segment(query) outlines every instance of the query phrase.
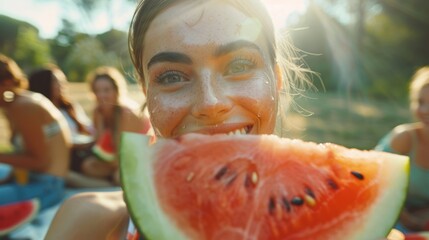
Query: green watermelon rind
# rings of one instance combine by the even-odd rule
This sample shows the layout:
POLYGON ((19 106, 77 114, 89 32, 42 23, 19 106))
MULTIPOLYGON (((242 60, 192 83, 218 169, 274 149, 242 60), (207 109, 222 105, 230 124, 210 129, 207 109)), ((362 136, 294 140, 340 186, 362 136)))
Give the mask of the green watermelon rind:
POLYGON ((100 146, 96 145, 92 148, 93 153, 101 160, 103 161, 110 162, 114 160, 115 158, 115 154, 106 151, 101 148, 100 146))
POLYGON ((40 207, 40 201, 36 198, 33 199, 25 201, 25 203, 31 202, 32 208, 32 209, 31 213, 26 216, 22 221, 15 225, 9 228, 4 229, 0 229, 0 236, 3 236, 7 234, 12 232, 30 221, 34 219, 34 217, 38 214, 40 207))
MULTIPOLYGON (((152 155, 157 151, 156 147, 145 147, 150 145, 150 137, 141 134, 129 133, 122 134, 120 153, 121 159, 121 173, 122 183, 125 193, 125 200, 132 218, 138 229, 142 229, 145 235, 149 239, 159 240, 166 239, 174 239, 181 240, 190 238, 182 231, 180 231, 168 217, 159 204, 153 179, 152 165, 155 159, 152 155), (143 209, 138 206, 151 206, 150 209, 143 209), (148 223, 145 219, 152 219, 148 223), (142 173, 141 169, 146 169, 142 173), (137 188, 139 192, 136 193, 137 188)), ((372 239, 375 237, 382 238, 386 236, 395 224, 405 201, 406 194, 408 186, 409 166, 409 162, 408 157, 399 155, 381 152, 369 151, 368 154, 374 154, 374 157, 380 158, 381 153, 388 164, 384 164, 382 169, 390 174, 385 177, 384 181, 390 181, 385 183, 386 186, 392 186, 391 189, 387 189, 384 194, 379 196, 378 201, 365 214, 369 213, 367 217, 353 223, 353 227, 360 230, 352 235, 347 237, 347 239, 372 239), (395 174, 393 178, 391 174, 395 174)), ((346 158, 350 159, 354 158, 353 149, 348 149, 329 143, 326 147, 333 148, 338 158, 342 155, 346 158)), ((335 229, 333 229, 333 234, 342 240, 344 236, 341 230, 335 234, 335 229)), ((356 156, 357 161, 361 159, 356 156)), ((357 156, 360 150, 357 150, 357 156)), ((352 232, 352 228, 348 230, 352 232)))
POLYGON ((129 209, 130 214, 134 224, 136 225, 138 229, 143 229, 145 237, 155 240, 168 239, 183 240, 187 239, 181 231, 175 227, 175 226, 163 211, 157 200, 157 196, 153 179, 152 164, 155 158, 152 158, 152 152, 143 152, 144 148, 141 144, 149 145, 151 139, 146 135, 136 133, 126 132, 121 134, 121 139, 120 158, 124 160, 121 162, 121 179, 125 200, 129 209), (133 206, 154 206, 150 208, 140 209, 134 212, 133 206), (168 226, 160 232, 158 226, 168 226), (141 169, 147 169, 147 174, 138 171, 141 169), (151 221, 144 222, 144 219, 151 219, 151 221))

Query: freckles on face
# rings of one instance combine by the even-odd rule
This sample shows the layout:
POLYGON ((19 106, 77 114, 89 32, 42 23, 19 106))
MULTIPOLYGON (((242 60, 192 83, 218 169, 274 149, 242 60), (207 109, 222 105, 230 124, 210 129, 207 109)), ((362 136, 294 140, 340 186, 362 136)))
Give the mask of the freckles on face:
POLYGON ((273 71, 272 64, 269 60, 267 44, 260 35, 260 24, 228 4, 220 1, 196 2, 186 1, 168 8, 154 19, 146 33, 144 42, 143 63, 142 67, 147 84, 145 89, 152 125, 159 136, 168 137, 180 135, 188 132, 215 133, 227 133, 232 131, 245 129, 249 134, 269 134, 273 132, 277 110, 277 91, 273 71))
MULTIPOLYGON (((150 114, 150 118, 154 129, 157 135, 167 137, 174 135, 175 128, 177 127, 177 122, 179 122, 187 112, 191 104, 190 99, 191 93, 188 91, 180 91, 167 94, 163 92, 151 87, 147 93, 147 101, 148 107, 150 114)), ((186 124, 181 127, 186 128, 186 124)))

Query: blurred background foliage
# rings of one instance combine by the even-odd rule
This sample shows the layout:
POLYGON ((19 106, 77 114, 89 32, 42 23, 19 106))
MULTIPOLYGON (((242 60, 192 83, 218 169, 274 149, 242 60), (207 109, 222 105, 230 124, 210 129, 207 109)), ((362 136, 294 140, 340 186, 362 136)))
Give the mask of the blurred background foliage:
POLYGON ((297 47, 308 53, 305 59, 310 68, 320 73, 326 90, 346 95, 391 99, 403 98, 407 96, 407 87, 412 74, 417 68, 429 64, 429 1, 425 0, 330 0, 312 0, 305 14, 297 18, 290 33, 297 47))
MULTIPOLYGON (((429 64, 429 17, 427 13, 429 0, 308 0, 308 7, 303 14, 290 16, 285 24, 294 43, 304 54, 304 60, 309 67, 320 74, 322 80, 314 82, 319 89, 351 96, 357 96, 387 99, 404 99, 407 94, 407 86, 412 73, 419 67, 429 64)), ((113 28, 102 34, 92 35, 76 31, 75 24, 67 19, 62 20, 62 28, 53 39, 41 39, 37 28, 28 23, 0 15, 0 51, 14 58, 27 72, 48 62, 55 62, 66 72, 71 82, 82 82, 86 74, 95 67, 104 64, 116 66, 128 73, 128 80, 133 83, 132 68, 127 47, 127 33, 113 28)), ((105 8, 109 12, 109 3, 113 0, 75 0, 74 3, 85 19, 91 20, 91 15, 96 9, 105 8)), ((132 4, 137 1, 129 0, 132 4)))

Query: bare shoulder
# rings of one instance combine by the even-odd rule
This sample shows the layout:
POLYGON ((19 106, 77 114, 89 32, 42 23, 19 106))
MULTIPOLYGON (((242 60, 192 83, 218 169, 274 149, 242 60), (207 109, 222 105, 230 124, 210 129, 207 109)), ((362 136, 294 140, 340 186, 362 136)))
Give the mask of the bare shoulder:
POLYGON ((139 110, 138 108, 134 106, 135 107, 124 106, 126 105, 122 105, 120 106, 121 108, 121 112, 124 116, 131 115, 137 117, 139 114, 139 110))
POLYGON ((73 196, 65 201, 58 211, 51 225, 46 237, 47 240, 52 239, 106 239, 115 236, 120 236, 125 230, 129 217, 127 213, 126 206, 123 200, 122 191, 116 191, 114 192, 97 192, 81 193, 73 196))
POLYGON ((392 149, 399 153, 403 154, 407 154, 411 151, 412 147, 412 139, 413 133, 419 126, 418 124, 412 123, 408 123, 410 124, 405 124, 399 125, 393 129, 392 135, 391 144, 392 149))
POLYGON ((66 200, 62 207, 62 208, 66 209, 70 209, 74 211, 77 209, 80 209, 85 211, 90 211, 99 214, 104 214, 109 211, 115 210, 121 207, 125 207, 125 202, 124 204, 123 198, 122 191, 116 191, 114 192, 92 192, 80 193, 73 196, 70 199, 66 200))

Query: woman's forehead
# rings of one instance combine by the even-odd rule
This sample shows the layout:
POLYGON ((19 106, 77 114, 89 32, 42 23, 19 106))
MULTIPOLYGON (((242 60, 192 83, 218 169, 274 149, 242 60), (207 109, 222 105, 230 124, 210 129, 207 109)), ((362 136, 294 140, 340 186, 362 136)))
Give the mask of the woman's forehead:
POLYGON ((144 42, 145 47, 144 52, 144 61, 161 51, 166 51, 185 50, 192 47, 201 47, 221 45, 227 44, 233 41, 242 40, 253 42, 262 46, 261 37, 262 28, 259 21, 246 15, 228 3, 217 1, 199 2, 187 1, 172 6, 159 14, 150 25, 146 34, 144 42))

